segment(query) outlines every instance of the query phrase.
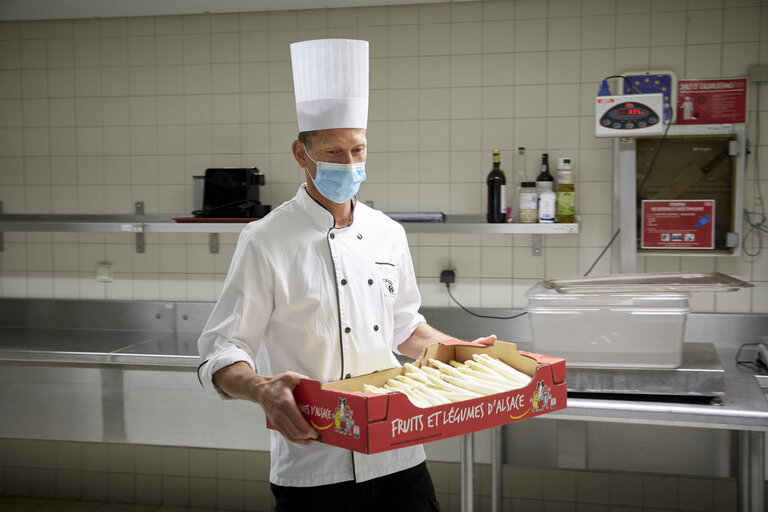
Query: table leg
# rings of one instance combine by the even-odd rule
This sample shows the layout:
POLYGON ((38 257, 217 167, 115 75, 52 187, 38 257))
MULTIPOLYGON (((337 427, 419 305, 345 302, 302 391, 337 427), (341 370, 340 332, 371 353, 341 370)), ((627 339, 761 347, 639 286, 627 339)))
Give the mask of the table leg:
POLYGON ((762 511, 764 500, 764 465, 765 461, 764 454, 765 446, 764 431, 739 431, 739 510, 743 512, 762 511))
POLYGON ((460 453, 461 471, 461 512, 473 512, 473 465, 474 461, 473 450, 473 435, 472 433, 461 436, 460 441, 461 455, 460 453))
POLYGON ((503 512, 502 471, 502 458, 503 446, 502 427, 497 427, 491 430, 491 512, 503 512))

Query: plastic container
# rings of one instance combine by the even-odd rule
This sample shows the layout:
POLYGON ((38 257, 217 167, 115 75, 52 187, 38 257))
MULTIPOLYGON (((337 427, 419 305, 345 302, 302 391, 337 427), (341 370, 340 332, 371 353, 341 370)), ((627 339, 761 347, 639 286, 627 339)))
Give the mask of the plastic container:
POLYGON ((644 368, 675 368, 681 365, 685 324, 690 308, 689 303, 690 293, 681 292, 611 293, 574 293, 562 294, 538 284, 525 293, 528 300, 526 310, 530 317, 535 351, 565 358, 567 366, 578 367, 644 368))
POLYGON ((537 205, 538 197, 536 191, 536 186, 535 182, 521 182, 521 183, 518 189, 518 202, 519 208, 518 221, 521 223, 536 223, 538 220, 538 210, 537 205))

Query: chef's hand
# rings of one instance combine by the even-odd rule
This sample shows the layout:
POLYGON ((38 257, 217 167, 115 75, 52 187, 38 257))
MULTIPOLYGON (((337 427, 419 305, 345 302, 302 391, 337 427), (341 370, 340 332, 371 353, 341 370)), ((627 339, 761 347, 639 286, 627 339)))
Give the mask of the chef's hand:
POLYGON ((497 340, 497 336, 495 335, 489 335, 491 336, 481 337, 471 341, 473 342, 472 343, 478 344, 484 346, 493 346, 496 340, 497 340))
POLYGON ((259 403, 264 410, 271 425, 287 439, 300 444, 308 444, 320 437, 300 413, 298 406, 293 395, 293 390, 303 376, 294 372, 288 372, 272 376, 256 374, 248 363, 241 361, 218 370, 213 376, 213 382, 216 387, 231 398, 247 400, 259 403))
POLYGON ((280 432, 287 440, 300 444, 309 444, 320 438, 318 434, 300 413, 292 391, 300 380, 306 377, 294 372, 286 372, 270 377, 264 377, 254 388, 255 398, 264 410, 268 420, 276 431, 280 432))

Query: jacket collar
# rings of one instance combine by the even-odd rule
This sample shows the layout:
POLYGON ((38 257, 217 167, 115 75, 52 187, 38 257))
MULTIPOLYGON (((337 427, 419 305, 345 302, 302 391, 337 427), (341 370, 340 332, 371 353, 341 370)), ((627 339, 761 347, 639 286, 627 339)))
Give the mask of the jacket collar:
MULTIPOLYGON (((335 221, 333 216, 329 211, 310 196, 307 190, 306 184, 302 184, 299 189, 295 197, 302 210, 304 210, 315 227, 319 230, 325 233, 334 228, 335 221)), ((354 223, 355 215, 357 212, 357 197, 352 198, 352 217, 354 223)))

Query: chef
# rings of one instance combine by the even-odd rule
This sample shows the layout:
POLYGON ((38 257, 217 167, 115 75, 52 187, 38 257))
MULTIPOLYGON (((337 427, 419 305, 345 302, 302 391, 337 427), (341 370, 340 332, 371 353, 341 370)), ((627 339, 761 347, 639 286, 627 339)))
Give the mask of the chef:
MULTIPOLYGON (((202 363, 197 371, 204 388, 223 397, 259 402, 272 426, 270 480, 278 511, 342 511, 405 510, 413 512, 439 510, 422 446, 413 446, 368 456, 318 442, 319 436, 298 410, 292 391, 302 377, 329 382, 399 366, 396 352, 416 359, 426 345, 451 338, 428 325, 419 311, 421 301, 404 229, 385 215, 357 201, 355 195, 366 174, 368 95, 368 41, 330 39, 299 42, 290 45, 299 133, 292 145, 293 156, 307 177, 294 196, 259 221, 248 224, 241 233, 222 292, 198 342, 202 363)), ((475 342, 492 345, 493 336, 475 342)))

